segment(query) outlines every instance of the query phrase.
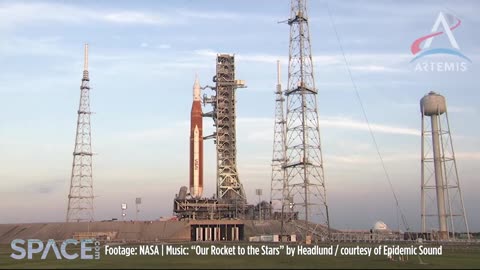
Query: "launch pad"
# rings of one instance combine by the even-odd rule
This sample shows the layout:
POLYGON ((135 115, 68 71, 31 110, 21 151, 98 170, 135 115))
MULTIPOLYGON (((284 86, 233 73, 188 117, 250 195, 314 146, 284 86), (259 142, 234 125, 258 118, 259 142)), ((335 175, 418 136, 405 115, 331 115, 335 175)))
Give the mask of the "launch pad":
MULTIPOLYGON (((238 176, 236 160, 236 102, 235 93, 236 89, 245 87, 244 81, 235 79, 235 66, 234 55, 226 54, 218 54, 216 61, 216 73, 213 79, 215 86, 206 86, 201 88, 196 78, 193 89, 193 99, 191 115, 190 150, 190 190, 184 186, 174 198, 173 211, 179 220, 226 220, 254 219, 256 210, 254 206, 247 204, 245 193, 238 176), (216 195, 212 198, 202 198, 203 188, 203 140, 213 139, 216 146, 217 164, 216 195), (211 112, 203 113, 200 104, 200 90, 209 88, 216 93, 210 97, 203 95, 203 106, 210 104, 213 108, 211 112), (215 130, 213 134, 203 137, 203 117, 208 117, 213 119, 215 130)), ((212 235, 208 227, 198 227, 199 232, 194 233, 199 237, 209 239, 212 235)), ((238 232, 228 234, 227 238, 238 239, 237 235, 243 235, 243 225, 234 227, 238 232)), ((213 236, 220 236, 214 231, 213 236)), ((222 226, 226 224, 216 224, 222 226)))

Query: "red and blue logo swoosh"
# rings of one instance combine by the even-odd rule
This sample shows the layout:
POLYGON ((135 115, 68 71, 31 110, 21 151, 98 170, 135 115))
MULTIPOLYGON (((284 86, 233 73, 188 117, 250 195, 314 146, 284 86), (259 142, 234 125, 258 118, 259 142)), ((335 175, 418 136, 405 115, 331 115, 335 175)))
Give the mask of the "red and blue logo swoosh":
MULTIPOLYGON (((411 52, 415 57, 409 62, 413 62, 420 58, 428 55, 439 54, 448 54, 457 56, 462 58, 470 62, 472 61, 468 57, 463 54, 458 50, 453 48, 443 48, 421 49, 420 46, 423 42, 431 38, 444 34, 444 31, 438 31, 425 36, 419 38, 414 41, 411 46, 411 52)), ((451 26, 450 29, 452 31, 459 27, 461 24, 461 19, 456 18, 457 21, 455 25, 451 26)))

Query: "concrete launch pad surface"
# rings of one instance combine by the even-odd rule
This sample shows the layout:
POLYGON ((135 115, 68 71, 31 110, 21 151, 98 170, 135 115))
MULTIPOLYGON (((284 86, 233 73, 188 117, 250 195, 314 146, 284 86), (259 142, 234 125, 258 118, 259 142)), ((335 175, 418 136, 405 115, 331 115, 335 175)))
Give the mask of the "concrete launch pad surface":
POLYGON ((134 240, 155 241, 175 241, 189 240, 190 238, 188 222, 182 221, 110 221, 106 222, 54 223, 7 224, 0 224, 0 243, 9 243, 14 239, 34 239, 47 240, 49 239, 62 240, 73 238, 75 234, 93 232, 113 235, 115 240, 136 241, 134 240))
MULTIPOLYGON (((0 244, 8 244, 15 239, 33 239, 46 240, 50 239, 61 240, 72 238, 76 236, 96 235, 109 236, 111 241, 125 241, 129 242, 140 241, 153 241, 176 242, 190 241, 190 224, 216 224, 220 223, 229 224, 244 224, 246 240, 249 236, 262 235, 279 234, 281 230, 281 222, 277 220, 267 220, 263 221, 255 220, 193 220, 189 221, 119 221, 67 223, 66 222, 52 223, 0 224, 0 244)), ((290 233, 295 233, 295 229, 291 226, 287 224, 285 227, 285 232, 290 233)))

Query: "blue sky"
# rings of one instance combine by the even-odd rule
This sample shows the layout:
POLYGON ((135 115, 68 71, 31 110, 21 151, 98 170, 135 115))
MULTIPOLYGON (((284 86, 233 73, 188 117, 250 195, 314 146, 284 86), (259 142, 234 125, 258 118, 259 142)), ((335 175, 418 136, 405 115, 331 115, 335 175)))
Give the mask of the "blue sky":
MULTIPOLYGON (((64 221, 66 212, 83 58, 83 43, 90 45, 90 64, 93 149, 97 154, 94 158, 95 217, 99 220, 120 216, 120 202, 134 203, 135 197, 143 197, 140 218, 151 219, 171 215, 172 200, 179 187, 188 183, 188 134, 193 79, 198 72, 201 85, 212 84, 216 53, 235 53, 237 78, 246 80, 248 88, 237 90, 238 165, 240 176, 250 202, 256 202, 254 190, 261 187, 267 195, 270 185, 270 165, 273 135, 274 92, 276 81, 276 59, 282 60, 283 82, 286 86, 289 25, 277 23, 289 17, 289 0, 240 1, 212 1, 0 1, 0 172, 0 222, 64 221)), ((327 5, 331 12, 348 61, 401 205, 411 226, 420 229, 420 126, 419 99, 430 90, 438 91, 447 98, 451 126, 465 202, 472 230, 480 230, 478 169, 480 158, 479 100, 478 83, 480 53, 478 31, 480 20, 476 14, 480 3, 470 1, 309 1, 310 28, 319 102, 320 124, 330 213, 333 227, 368 229, 379 219, 396 227, 396 216, 393 198, 369 134, 327 11, 327 5), (462 25, 453 32, 462 52, 472 60, 466 72, 415 72, 409 47, 414 40, 429 33, 440 11, 453 13, 462 19, 462 25)), ((207 141, 205 147, 205 194, 215 193, 215 155, 213 142, 207 141)), ((449 47, 448 38, 434 38, 432 46, 449 47)), ((437 56, 436 61, 458 61, 450 56, 437 56)), ((206 133, 213 131, 211 120, 205 119, 206 133)), ((134 209, 128 213, 133 219, 134 209)))

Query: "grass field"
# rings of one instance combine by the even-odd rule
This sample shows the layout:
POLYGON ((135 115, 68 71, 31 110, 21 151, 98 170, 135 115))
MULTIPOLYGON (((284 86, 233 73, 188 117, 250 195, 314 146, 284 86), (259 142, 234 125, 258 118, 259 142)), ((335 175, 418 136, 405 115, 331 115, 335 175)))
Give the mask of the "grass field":
POLYGON ((165 268, 169 269, 180 268, 194 269, 257 268, 291 269, 296 268, 401 268, 408 269, 413 268, 417 269, 460 268, 480 268, 480 246, 466 248, 460 247, 444 247, 443 256, 410 256, 408 261, 391 261, 385 256, 374 256, 370 257, 362 256, 296 256, 292 257, 283 255, 275 256, 199 256, 191 254, 187 256, 142 256, 138 255, 129 257, 104 255, 103 247, 101 251, 101 258, 97 260, 69 260, 63 259, 58 261, 52 254, 45 260, 40 260, 40 255, 34 256, 34 260, 15 260, 9 257, 12 251, 8 245, 0 245, 0 268, 4 269, 21 268, 125 268, 165 268))

